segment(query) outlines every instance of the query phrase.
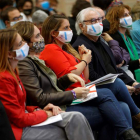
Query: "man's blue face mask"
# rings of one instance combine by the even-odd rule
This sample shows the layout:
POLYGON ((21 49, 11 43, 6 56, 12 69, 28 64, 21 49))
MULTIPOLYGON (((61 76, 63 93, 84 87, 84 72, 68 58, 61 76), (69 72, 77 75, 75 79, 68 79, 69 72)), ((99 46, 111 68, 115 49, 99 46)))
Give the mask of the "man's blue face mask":
POLYGON ((41 2, 41 6, 43 10, 53 11, 52 10, 54 9, 50 8, 50 3, 47 1, 44 2, 41 2))

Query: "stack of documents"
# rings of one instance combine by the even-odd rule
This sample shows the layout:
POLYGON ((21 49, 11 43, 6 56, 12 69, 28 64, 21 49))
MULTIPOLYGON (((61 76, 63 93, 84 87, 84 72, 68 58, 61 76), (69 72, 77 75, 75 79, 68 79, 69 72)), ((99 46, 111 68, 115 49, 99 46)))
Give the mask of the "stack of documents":
POLYGON ((87 86, 95 84, 97 85, 95 86, 107 84, 114 83, 114 82, 118 76, 122 75, 123 73, 119 74, 108 74, 98 79, 87 84, 85 85, 87 86))

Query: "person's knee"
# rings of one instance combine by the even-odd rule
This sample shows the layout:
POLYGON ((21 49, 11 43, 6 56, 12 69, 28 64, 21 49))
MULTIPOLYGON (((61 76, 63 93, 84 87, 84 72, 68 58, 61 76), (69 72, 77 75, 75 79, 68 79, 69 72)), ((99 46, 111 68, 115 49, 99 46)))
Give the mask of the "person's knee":
POLYGON ((118 85, 123 84, 125 83, 119 78, 117 78, 114 83, 114 84, 118 85))

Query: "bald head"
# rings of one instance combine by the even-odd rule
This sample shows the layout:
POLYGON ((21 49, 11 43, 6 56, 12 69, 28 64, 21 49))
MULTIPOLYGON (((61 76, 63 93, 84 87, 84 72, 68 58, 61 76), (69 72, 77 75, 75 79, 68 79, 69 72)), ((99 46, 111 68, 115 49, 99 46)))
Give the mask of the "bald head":
POLYGON ((104 21, 105 18, 105 14, 103 10, 101 8, 97 7, 93 7, 101 16, 101 18, 102 16, 104 21))

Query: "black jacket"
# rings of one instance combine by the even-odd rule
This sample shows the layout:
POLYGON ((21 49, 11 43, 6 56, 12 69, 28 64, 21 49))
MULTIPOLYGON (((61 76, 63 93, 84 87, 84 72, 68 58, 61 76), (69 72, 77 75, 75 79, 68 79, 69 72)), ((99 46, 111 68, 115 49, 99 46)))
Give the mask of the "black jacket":
MULTIPOLYGON (((90 40, 85 36, 82 34, 80 35, 79 35, 77 39, 72 46, 77 50, 78 50, 78 46, 83 44, 87 47, 86 48, 91 50, 92 52, 92 60, 89 64, 89 78, 92 82, 93 81, 107 74, 107 72, 103 61, 99 53, 94 45, 91 40, 90 40)), ((133 81, 134 82, 123 70, 116 67, 116 64, 115 59, 111 50, 105 43, 100 40, 102 45, 104 48, 106 52, 107 52, 111 59, 111 63, 114 68, 117 74, 118 73, 123 73, 123 75, 118 78, 121 78, 124 82, 125 84, 132 85, 133 81)))
POLYGON ((4 107, 1 101, 0 102, 0 139, 3 140, 15 140, 15 138, 12 130, 11 127, 10 123, 8 118, 4 107))
MULTIPOLYGON (((129 53, 129 52, 126 45, 125 44, 124 40, 123 39, 119 33, 117 32, 114 34, 110 34, 112 38, 118 41, 119 42, 119 46, 121 46, 123 48, 129 53)), ((128 64, 129 65, 128 69, 132 71, 134 74, 134 70, 139 69, 139 60, 132 60, 134 61, 130 60, 128 64)), ((130 38, 131 38, 131 37, 130 36, 130 38)))

